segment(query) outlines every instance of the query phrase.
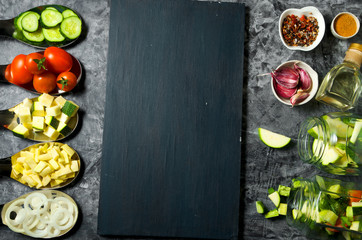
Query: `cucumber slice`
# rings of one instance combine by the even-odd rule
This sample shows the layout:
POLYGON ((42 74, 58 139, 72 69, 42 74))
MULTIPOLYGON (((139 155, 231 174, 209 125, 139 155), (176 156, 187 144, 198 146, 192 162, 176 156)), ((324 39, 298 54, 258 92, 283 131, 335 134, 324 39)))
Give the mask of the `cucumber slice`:
POLYGON ((45 9, 41 14, 41 21, 44 26, 50 28, 57 26, 58 24, 62 22, 63 18, 63 16, 60 12, 53 9, 45 9))
POLYGON ((327 165, 331 163, 335 163, 337 161, 341 158, 342 158, 343 154, 342 154, 334 147, 327 145, 325 148, 324 153, 321 159, 322 166, 323 165, 327 165))
POLYGON ((270 147, 275 148, 281 148, 287 145, 291 140, 291 138, 287 137, 277 133, 272 132, 268 130, 262 128, 258 128, 258 132, 260 140, 265 144, 270 147))
POLYGON ((339 118, 332 118, 327 115, 323 116, 323 118, 327 123, 328 123, 330 131, 335 133, 337 136, 338 137, 346 138, 351 137, 353 129, 350 127, 339 118))
POLYGON ((67 18, 73 16, 77 16, 78 18, 77 14, 75 14, 72 10, 68 9, 62 12, 63 18, 67 18))
POLYGON ((260 201, 256 201, 256 208, 258 213, 263 214, 265 209, 264 204, 260 201))
POLYGON ((33 32, 28 32, 24 30, 22 32, 25 38, 30 41, 33 42, 43 42, 45 38, 40 27, 37 31, 33 32))
POLYGON ((60 29, 59 26, 55 26, 57 27, 49 28, 43 28, 42 31, 43 34, 45 39, 50 42, 61 42, 65 40, 64 36, 60 33, 60 29))
POLYGON ((289 197, 291 189, 291 188, 286 186, 280 185, 279 185, 278 189, 278 193, 282 196, 289 197))
POLYGON ((321 221, 331 224, 333 226, 335 225, 338 218, 338 217, 333 211, 329 210, 322 210, 321 212, 320 210, 319 216, 321 221))
POLYGON ((280 203, 278 210, 279 215, 287 215, 287 204, 285 203, 280 203))
POLYGON ((21 21, 21 25, 23 30, 30 32, 34 32, 38 30, 39 26, 39 20, 37 16, 38 14, 30 11, 25 15, 23 17, 21 21))
POLYGON ((28 10, 27 12, 21 13, 16 20, 16 26, 19 30, 23 30, 21 22, 24 16, 28 14, 29 12, 28 10))
POLYGON ((318 136, 318 132, 321 130, 317 127, 319 126, 315 126, 307 131, 313 138, 317 139, 319 135, 318 136))
POLYGON ((75 16, 70 16, 72 17, 65 18, 62 22, 60 26, 61 33, 65 36, 70 39, 75 39, 79 37, 81 33, 82 27, 82 22, 79 17, 75 16))

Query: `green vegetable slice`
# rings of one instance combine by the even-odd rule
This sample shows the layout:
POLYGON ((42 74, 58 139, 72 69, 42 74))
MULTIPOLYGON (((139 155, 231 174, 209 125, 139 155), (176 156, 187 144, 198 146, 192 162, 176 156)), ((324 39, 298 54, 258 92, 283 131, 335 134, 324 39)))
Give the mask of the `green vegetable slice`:
POLYGON ((291 138, 287 137, 277 133, 272 132, 268 130, 261 128, 259 128, 258 131, 260 140, 268 146, 274 148, 281 148, 287 145, 291 140, 291 138))
POLYGON ((62 22, 60 26, 61 33, 65 36, 70 39, 75 39, 79 37, 81 33, 82 27, 82 22, 79 17, 75 16, 70 16, 72 17, 65 18, 62 22))
POLYGON ((73 13, 75 12, 69 9, 68 9, 62 12, 63 18, 67 18, 73 16, 77 16, 78 18, 77 14, 73 13))
POLYGON ((62 22, 63 18, 63 15, 58 11, 51 9, 45 9, 41 14, 41 20, 44 26, 50 28, 57 26, 58 24, 62 22))
POLYGON ((38 30, 39 26, 38 14, 34 12, 28 12, 27 14, 22 17, 21 24, 23 30, 30 32, 34 32, 38 30))
POLYGON ((44 41, 44 36, 42 32, 42 30, 40 27, 37 31, 33 32, 28 32, 24 30, 22 32, 25 38, 30 41, 33 42, 40 42, 44 41))
POLYGON ((53 28, 44 28, 43 27, 42 32, 46 40, 48 40, 50 42, 61 42, 65 40, 64 36, 60 33, 60 29, 59 26, 57 26, 53 28))

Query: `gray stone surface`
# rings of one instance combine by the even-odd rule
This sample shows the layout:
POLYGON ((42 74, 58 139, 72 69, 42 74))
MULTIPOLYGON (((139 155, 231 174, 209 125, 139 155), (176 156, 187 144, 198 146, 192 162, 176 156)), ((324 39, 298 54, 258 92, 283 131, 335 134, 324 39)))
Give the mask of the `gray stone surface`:
MULTIPOLYGON (((255 200, 268 201, 266 192, 269 187, 276 187, 280 184, 288 184, 291 179, 299 176, 310 177, 321 172, 317 169, 301 162, 298 158, 296 144, 298 129, 302 120, 309 116, 318 116, 335 110, 314 100, 303 106, 291 108, 278 102, 271 93, 269 77, 255 77, 259 74, 269 72, 283 62, 294 59, 306 62, 318 73, 320 81, 330 68, 342 61, 345 52, 351 42, 362 42, 362 33, 347 41, 342 41, 334 38, 328 28, 335 14, 344 11, 351 11, 362 21, 361 9, 362 5, 361 0, 333 0, 317 3, 313 0, 298 1, 294 0, 288 1, 264 0, 259 1, 245 0, 247 14, 246 21, 243 127, 242 136, 241 203, 240 220, 240 239, 306 239, 296 230, 288 226, 284 219, 268 220, 255 213, 255 200), (301 8, 307 6, 315 6, 321 11, 327 24, 326 33, 320 45, 310 52, 292 51, 285 48, 280 41, 278 33, 278 20, 281 13, 288 8, 301 8), (277 150, 268 148, 259 141, 256 130, 260 126, 292 137, 293 142, 288 148, 277 150)), ((79 226, 71 234, 66 236, 67 239, 102 239, 96 234, 99 191, 99 184, 105 92, 109 23, 109 1, 103 0, 95 1, 89 0, 81 1, 69 0, 65 2, 53 1, 11 0, 0 0, 0 19, 9 19, 30 8, 43 4, 63 4, 78 11, 83 18, 87 30, 86 37, 66 50, 78 58, 84 67, 85 76, 80 90, 68 95, 67 98, 76 101, 82 109, 80 130, 73 137, 65 141, 80 153, 85 168, 83 176, 73 187, 62 189, 78 202, 82 215, 79 226)), ((12 39, 0 37, 0 64, 7 64, 18 54, 27 54, 35 50, 12 39)), ((14 137, 8 130, 0 129, 0 157, 8 156, 34 143, 14 137)), ((0 109, 6 109, 33 95, 13 86, 0 84, 0 109)), ((30 189, 6 178, 2 177, 0 181, 0 203, 4 203, 30 191, 30 189)), ((4 226, 0 226, 0 239, 27 239, 29 238, 12 232, 4 226)), ((360 104, 353 112, 361 113, 362 108, 360 104)))

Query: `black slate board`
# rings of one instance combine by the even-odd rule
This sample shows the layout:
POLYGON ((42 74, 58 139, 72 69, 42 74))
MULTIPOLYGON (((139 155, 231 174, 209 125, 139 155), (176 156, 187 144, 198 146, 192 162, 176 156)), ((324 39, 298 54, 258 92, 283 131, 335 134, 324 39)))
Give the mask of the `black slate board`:
POLYGON ((241 127, 245 4, 233 3, 201 2, 185 0, 112 0, 111 4, 106 97, 103 143, 98 229, 100 235, 234 239, 238 236, 241 149, 240 145, 241 127))

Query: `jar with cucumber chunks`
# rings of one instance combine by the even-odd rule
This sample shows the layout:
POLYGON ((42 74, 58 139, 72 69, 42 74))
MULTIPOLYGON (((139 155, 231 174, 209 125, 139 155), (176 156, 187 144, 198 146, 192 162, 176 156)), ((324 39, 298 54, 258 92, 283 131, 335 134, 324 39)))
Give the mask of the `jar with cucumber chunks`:
POLYGON ((320 169, 332 174, 341 175, 360 175, 362 168, 362 116, 358 116, 351 113, 344 113, 330 113, 322 116, 309 118, 302 123, 299 133, 298 140, 298 152, 300 157, 303 161, 314 165, 320 169))
POLYGON ((82 31, 82 22, 79 16, 71 9, 58 5, 50 5, 48 6, 35 8, 31 10, 22 13, 17 17, 15 19, 16 34, 14 34, 15 37, 33 43, 40 43, 46 41, 52 43, 61 43, 73 40, 79 37, 82 31))
POLYGON ((299 178, 293 181, 287 203, 287 210, 286 219, 289 225, 297 228, 301 231, 308 237, 315 239, 358 239, 362 237, 362 184, 357 182, 349 182, 323 177, 317 175, 309 179, 303 179, 299 178))

